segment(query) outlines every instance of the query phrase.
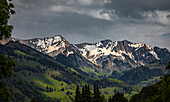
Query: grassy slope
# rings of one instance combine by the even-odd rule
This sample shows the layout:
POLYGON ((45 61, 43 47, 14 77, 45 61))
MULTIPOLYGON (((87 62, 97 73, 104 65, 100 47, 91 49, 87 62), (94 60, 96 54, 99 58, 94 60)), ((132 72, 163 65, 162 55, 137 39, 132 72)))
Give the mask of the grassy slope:
POLYGON ((142 81, 136 85, 139 85, 137 86, 145 87, 153 84, 161 80, 160 79, 161 76, 157 76, 159 77, 154 77, 151 79, 146 80, 148 81, 142 81))
MULTIPOLYGON (((34 82, 36 86, 41 88, 46 89, 47 86, 52 88, 55 89, 56 89, 56 91, 50 92, 40 91, 41 93, 47 95, 45 96, 50 97, 60 99, 61 102, 65 102, 67 101, 72 102, 71 98, 72 99, 74 99, 75 94, 75 90, 76 86, 75 84, 71 84, 71 85, 68 84, 63 81, 60 81, 56 80, 52 77, 46 73, 34 73, 30 71, 24 70, 21 71, 17 73, 21 74, 22 72, 26 72, 27 74, 28 75, 28 73, 31 73, 31 76, 24 76, 23 77, 26 81, 30 82, 34 82), (72 95, 68 95, 65 93, 69 92, 67 91, 72 92, 72 95), (64 91, 61 91, 62 88, 64 88, 64 91)), ((106 87, 108 88, 104 88, 100 89, 101 93, 105 95, 106 99, 108 99, 108 97, 114 94, 114 91, 115 89, 120 92, 126 92, 120 87, 106 87), (107 93, 109 94, 106 94, 107 93)), ((29 61, 29 64, 26 61, 22 60, 26 63, 23 64, 27 65, 31 65, 32 67, 36 67, 36 65, 42 66, 42 68, 45 67, 37 62, 31 61, 29 61)), ((120 83, 123 81, 117 80, 112 79, 112 82, 119 83, 120 83)), ((79 73, 77 71, 72 68, 69 68, 71 72, 79 73)), ((133 95, 125 94, 127 98, 128 98, 133 95)), ((59 72, 54 73, 57 75, 58 75, 62 74, 59 72)), ((87 83, 83 81, 82 85, 87 83)), ((17 60, 19 60, 18 58, 17 60)))
POLYGON ((96 72, 93 68, 85 67, 84 67, 80 69, 82 70, 82 71, 88 74, 98 76, 106 76, 107 78, 108 74, 106 73, 100 72, 96 72))
MULTIPOLYGON (((89 83, 94 83, 94 79, 96 78, 91 78, 85 75, 83 75, 78 72, 74 69, 65 67, 57 62, 51 58, 40 53, 32 49, 22 45, 18 44, 14 43, 16 44, 9 45, 5 52, 8 56, 10 58, 16 62, 17 64, 15 75, 12 80, 20 80, 24 83, 28 82, 29 86, 22 86, 22 88, 27 88, 31 91, 29 92, 34 92, 34 90, 28 87, 30 87, 30 86, 35 88, 37 92, 42 94, 46 96, 46 97, 50 97, 54 99, 56 98, 61 101, 65 102, 67 101, 71 101, 74 99, 75 91, 76 84, 83 85, 83 84, 87 84, 87 82, 92 81, 89 83), (58 66, 51 66, 50 64, 46 64, 38 62, 38 61, 42 59, 47 59, 43 61, 47 61, 53 63, 58 66), (60 77, 62 76, 63 81, 59 81, 54 79, 51 75, 55 75, 56 77, 60 77), (47 86, 56 90, 52 92, 42 91, 46 89, 47 86), (30 58, 34 58, 37 60, 28 60, 29 56, 30 58), (72 83, 68 83, 64 82, 68 81, 72 83), (40 71, 45 70, 45 73, 40 71), (43 90, 39 90, 39 88, 43 89, 43 90), (58 70, 53 70, 53 69, 57 69, 58 70), (31 82, 32 83, 34 84, 32 86, 31 82), (12 54, 16 54, 15 56, 12 54), (39 66, 38 68, 36 67, 39 66), (65 90, 60 90, 63 89, 65 90)), ((121 81, 113 79, 111 79, 111 81, 105 85, 115 85, 113 86, 104 86, 105 82, 103 82, 101 90, 102 94, 105 94, 106 98, 109 98, 107 97, 114 94, 114 92, 115 88, 117 91, 126 92, 125 94, 128 98, 129 93, 125 91, 127 90, 122 89, 122 87, 126 88, 131 88, 134 86, 129 86, 121 81)), ((14 83, 9 82, 11 85, 11 90, 15 92, 13 92, 14 97, 16 92, 17 93, 19 94, 23 97, 28 101, 33 98, 33 96, 26 96, 24 93, 24 89, 19 89, 21 88, 16 85, 17 86, 13 87, 15 83, 15 81, 12 82, 14 83)), ((95 74, 99 76, 103 76, 105 74, 103 73, 98 73, 93 70, 89 68, 83 68, 84 72, 89 73, 91 73, 95 74)), ((19 100, 12 100, 16 102, 19 100)), ((133 89, 131 93, 129 94, 133 93, 133 89)), ((98 78, 99 82, 101 81, 98 78)), ((36 98, 36 94, 32 94, 35 95, 36 98)))

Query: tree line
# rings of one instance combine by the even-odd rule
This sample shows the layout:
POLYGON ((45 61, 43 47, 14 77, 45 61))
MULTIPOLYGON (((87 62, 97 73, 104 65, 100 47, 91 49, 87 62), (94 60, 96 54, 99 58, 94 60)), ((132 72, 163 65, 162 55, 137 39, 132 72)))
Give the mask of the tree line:
MULTIPOLYGON (((102 96, 99 90, 98 84, 94 83, 93 90, 93 92, 91 92, 89 83, 87 86, 87 84, 82 87, 82 91, 80 91, 80 89, 78 85, 77 85, 76 89, 75 102, 106 102, 106 100, 103 94, 102 96)), ((124 96, 122 93, 117 93, 113 96, 110 96, 108 100, 108 102, 128 102, 128 101, 124 96)))

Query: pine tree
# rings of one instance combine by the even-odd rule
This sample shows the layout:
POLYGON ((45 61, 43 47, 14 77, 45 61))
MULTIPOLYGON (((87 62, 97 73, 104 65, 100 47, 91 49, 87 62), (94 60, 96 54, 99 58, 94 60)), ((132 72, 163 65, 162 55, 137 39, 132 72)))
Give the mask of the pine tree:
POLYGON ((76 87, 76 91, 75 102, 105 102, 105 98, 104 95, 101 96, 99 91, 98 84, 94 84, 94 88, 93 92, 94 90, 93 96, 90 90, 90 85, 88 84, 87 86, 87 84, 83 86, 82 89, 82 95, 79 90, 79 86, 76 87))
POLYGON ((97 91, 96 89, 97 92, 97 95, 100 96, 100 94, 98 84, 96 84, 97 91))
POLYGON ((84 93, 83 97, 85 102, 91 102, 91 98, 90 85, 85 85, 84 88, 85 93, 84 93))
POLYGON ((81 94, 79 88, 79 86, 77 84, 76 91, 75 102, 81 102, 81 94))
POLYGON ((85 95, 85 86, 83 86, 82 89, 82 97, 86 96, 85 95))
POLYGON ((101 98, 98 86, 98 84, 94 83, 94 93, 93 102, 101 102, 101 98))
POLYGON ((89 102, 91 102, 92 98, 91 97, 90 85, 88 83, 87 90, 87 98, 89 102))

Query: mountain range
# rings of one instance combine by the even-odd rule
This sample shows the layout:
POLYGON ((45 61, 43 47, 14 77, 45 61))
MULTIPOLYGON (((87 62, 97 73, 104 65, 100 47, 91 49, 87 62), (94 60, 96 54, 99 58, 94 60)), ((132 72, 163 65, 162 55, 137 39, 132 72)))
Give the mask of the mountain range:
MULTIPOLYGON (((75 92, 76 85, 80 85, 81 89, 84 84, 89 84, 93 87, 94 82, 100 85, 101 93, 105 95, 106 99, 107 99, 114 93, 118 92, 122 92, 126 94, 128 99, 129 98, 134 94, 140 91, 141 87, 138 87, 133 85, 129 85, 124 82, 123 81, 111 78, 107 78, 91 77, 87 72, 86 74, 86 70, 83 71, 78 68, 74 68, 68 67, 60 63, 53 58, 34 49, 26 45, 21 43, 18 41, 10 41, 4 45, 0 44, 0 54, 2 54, 6 56, 11 60, 15 61, 17 66, 12 69, 14 69, 14 73, 12 77, 5 80, 4 80, 7 84, 10 90, 11 94, 11 101, 14 102, 29 102, 34 98, 35 98, 40 102, 74 102, 75 92)), ((95 74, 100 75, 100 73, 95 72, 95 74)))
POLYGON ((58 35, 53 37, 37 38, 26 40, 19 39, 15 38, 4 39, 0 41, 0 54, 4 54, 10 59, 15 61, 17 65, 14 69, 14 74, 12 78, 5 80, 9 86, 12 97, 11 101, 18 102, 30 102, 31 99, 35 97, 38 101, 45 102, 49 101, 54 102, 59 101, 70 102, 74 101, 75 91, 76 85, 80 85, 81 88, 85 84, 89 84, 92 86, 94 82, 100 85, 101 94, 105 95, 106 99, 114 93, 119 92, 124 93, 128 99, 133 95, 139 92, 142 87, 146 86, 151 85, 159 81, 161 76, 168 72, 164 70, 165 67, 170 59, 170 52, 166 48, 152 47, 146 44, 138 43, 133 43, 127 40, 119 41, 114 42, 110 40, 103 40, 96 43, 89 43, 73 44, 69 43, 66 39, 58 35))
POLYGON ((170 54, 169 50, 165 48, 153 47, 147 44, 139 43, 134 43, 126 40, 120 41, 115 41, 115 42, 108 39, 104 40, 94 43, 90 43, 72 44, 70 43, 64 38, 60 35, 57 35, 53 37, 37 38, 26 40, 24 40, 13 38, 1 41, 2 44, 4 44, 11 40, 15 41, 19 41, 21 43, 31 47, 32 48, 44 54, 46 54, 52 57, 58 61, 59 62, 65 65, 70 67, 83 69, 90 68, 91 68, 96 71, 102 72, 106 72, 106 73, 115 71, 124 71, 132 69, 137 67, 144 66, 151 63, 156 62, 160 62, 164 64, 167 64, 170 59, 170 54))

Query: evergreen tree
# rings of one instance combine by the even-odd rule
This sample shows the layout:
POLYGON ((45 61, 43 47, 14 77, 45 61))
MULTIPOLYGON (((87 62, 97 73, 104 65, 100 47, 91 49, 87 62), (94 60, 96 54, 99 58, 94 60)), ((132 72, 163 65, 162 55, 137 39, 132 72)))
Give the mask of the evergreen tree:
POLYGON ((84 88, 85 94, 83 96, 85 102, 91 102, 91 97, 90 86, 89 85, 85 85, 84 88))
POLYGON ((77 84, 76 91, 75 102, 81 102, 81 94, 79 88, 79 86, 77 84))
POLYGON ((101 102, 101 98, 98 86, 98 84, 94 83, 94 93, 93 102, 101 102))
POLYGON ((88 83, 87 90, 87 98, 89 102, 91 102, 92 98, 91 97, 90 85, 88 83))
POLYGON ((82 100, 84 100, 85 96, 85 86, 83 86, 82 89, 82 100))
POLYGON ((76 87, 76 91, 75 102, 105 102, 105 98, 103 94, 101 97, 98 86, 97 84, 94 84, 94 92, 93 96, 90 90, 90 85, 88 84, 89 85, 84 85, 82 88, 82 95, 79 90, 79 86, 76 87))

